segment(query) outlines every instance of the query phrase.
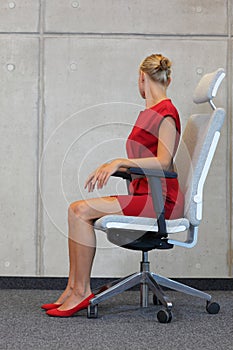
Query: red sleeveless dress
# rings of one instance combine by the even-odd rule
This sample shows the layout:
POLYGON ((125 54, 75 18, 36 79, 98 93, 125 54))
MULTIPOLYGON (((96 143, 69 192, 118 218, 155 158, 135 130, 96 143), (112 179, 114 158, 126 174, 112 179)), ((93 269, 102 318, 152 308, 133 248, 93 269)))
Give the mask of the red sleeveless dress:
MULTIPOLYGON (((159 130, 162 121, 168 116, 174 119, 177 132, 174 153, 175 154, 179 143, 181 128, 179 114, 169 98, 160 102, 154 106, 141 112, 128 138, 126 145, 127 154, 129 159, 138 158, 156 157, 157 153, 159 130)), ((156 214, 154 210, 150 187, 147 180, 144 176, 143 178, 137 178, 132 181, 129 188, 130 194, 128 195, 120 195, 116 196, 119 202, 124 215, 131 216, 156 217, 156 214)), ((183 216, 184 200, 182 192, 180 191, 179 184, 177 179, 162 179, 163 196, 165 201, 165 219, 175 219, 183 216)))

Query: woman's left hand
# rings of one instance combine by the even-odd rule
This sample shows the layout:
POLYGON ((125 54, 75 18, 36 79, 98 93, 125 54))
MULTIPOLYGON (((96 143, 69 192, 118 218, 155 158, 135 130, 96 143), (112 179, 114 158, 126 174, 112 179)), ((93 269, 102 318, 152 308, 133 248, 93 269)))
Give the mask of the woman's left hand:
POLYGON ((104 164, 97 168, 94 172, 89 175, 85 183, 85 188, 88 188, 88 192, 92 192, 97 184, 97 189, 101 189, 105 185, 106 185, 109 179, 109 177, 119 169, 121 165, 121 161, 119 159, 115 159, 109 163, 104 164))

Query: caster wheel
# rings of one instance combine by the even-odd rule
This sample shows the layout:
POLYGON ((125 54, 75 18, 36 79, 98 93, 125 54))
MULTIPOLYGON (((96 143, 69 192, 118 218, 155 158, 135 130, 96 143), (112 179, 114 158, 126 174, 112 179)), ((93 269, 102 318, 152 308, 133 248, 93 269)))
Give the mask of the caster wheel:
POLYGON ((153 304, 156 305, 162 305, 162 304, 155 294, 153 296, 153 304))
POLYGON ((220 310, 220 306, 219 304, 215 302, 211 302, 207 301, 206 309, 209 314, 217 314, 220 310))
POLYGON ((97 318, 98 316, 98 305, 89 305, 87 311, 87 318, 97 318))
POLYGON ((170 311, 164 310, 160 310, 157 314, 157 318, 160 323, 170 323, 172 319, 172 312, 170 311))

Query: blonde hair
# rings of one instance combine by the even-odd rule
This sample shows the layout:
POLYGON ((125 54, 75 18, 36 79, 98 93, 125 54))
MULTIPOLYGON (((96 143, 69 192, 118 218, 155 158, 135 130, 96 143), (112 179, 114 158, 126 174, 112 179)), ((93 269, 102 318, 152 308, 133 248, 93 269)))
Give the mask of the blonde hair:
POLYGON ((162 83, 163 85, 167 85, 171 75, 171 66, 172 64, 170 60, 166 57, 161 54, 152 54, 144 59, 140 65, 140 70, 148 75, 153 81, 162 83))

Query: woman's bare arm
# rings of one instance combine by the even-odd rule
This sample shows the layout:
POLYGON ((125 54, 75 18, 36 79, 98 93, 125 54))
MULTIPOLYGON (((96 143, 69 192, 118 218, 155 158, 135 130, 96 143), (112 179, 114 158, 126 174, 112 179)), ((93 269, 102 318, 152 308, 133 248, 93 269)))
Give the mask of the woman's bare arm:
POLYGON ((169 170, 171 165, 173 156, 176 139, 176 133, 177 133, 174 119, 170 117, 166 117, 163 121, 160 126, 159 131, 159 137, 157 153, 157 157, 140 158, 132 159, 122 158, 118 158, 114 160, 109 163, 104 164, 97 168, 94 172, 90 174, 86 181, 85 186, 88 190, 90 192, 94 190, 96 183, 98 189, 99 189, 106 185, 110 176, 119 169, 124 170, 131 167, 137 167, 151 169, 158 169, 169 170))

